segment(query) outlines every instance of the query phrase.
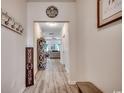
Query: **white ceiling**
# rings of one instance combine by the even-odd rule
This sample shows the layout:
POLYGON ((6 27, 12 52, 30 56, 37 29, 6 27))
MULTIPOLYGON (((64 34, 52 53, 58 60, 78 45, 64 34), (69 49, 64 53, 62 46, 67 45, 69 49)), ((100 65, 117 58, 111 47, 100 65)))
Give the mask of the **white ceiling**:
POLYGON ((26 0, 29 2, 75 2, 77 0, 26 0))
POLYGON ((43 32, 43 34, 46 40, 47 39, 60 39, 62 30, 64 23, 56 23, 56 26, 52 27, 50 26, 46 23, 40 23, 41 28, 43 32))

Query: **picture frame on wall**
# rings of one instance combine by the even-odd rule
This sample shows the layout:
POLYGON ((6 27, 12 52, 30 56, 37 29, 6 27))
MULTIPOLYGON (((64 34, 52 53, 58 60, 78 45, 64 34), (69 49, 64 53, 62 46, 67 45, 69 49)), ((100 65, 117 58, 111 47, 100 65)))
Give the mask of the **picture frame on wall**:
POLYGON ((116 21, 122 18, 122 0, 97 0, 97 25, 98 29, 100 27, 102 27, 106 25, 116 21))

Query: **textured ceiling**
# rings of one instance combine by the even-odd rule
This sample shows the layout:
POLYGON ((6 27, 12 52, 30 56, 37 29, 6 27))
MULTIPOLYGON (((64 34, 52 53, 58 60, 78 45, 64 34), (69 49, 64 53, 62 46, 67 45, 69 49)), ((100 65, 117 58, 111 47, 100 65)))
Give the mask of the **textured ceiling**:
POLYGON ((75 2, 77 0, 27 0, 27 2, 75 2))

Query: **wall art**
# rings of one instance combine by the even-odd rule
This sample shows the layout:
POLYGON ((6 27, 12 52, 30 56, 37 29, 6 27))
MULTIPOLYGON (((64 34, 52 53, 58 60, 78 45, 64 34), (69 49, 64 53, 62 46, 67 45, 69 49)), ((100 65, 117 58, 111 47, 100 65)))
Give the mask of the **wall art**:
POLYGON ((49 6, 46 10, 46 15, 51 18, 55 18, 58 14, 58 9, 54 6, 49 6))
POLYGON ((117 21, 117 20, 122 18, 122 0, 97 0, 97 15, 98 13, 97 17, 98 15, 97 20, 97 27, 101 27, 106 25, 115 21, 117 21))
POLYGON ((33 85, 34 85, 34 73, 33 68, 34 70, 33 66, 34 68, 33 63, 33 47, 26 47, 26 68, 25 66, 26 72, 26 87, 33 85))
POLYGON ((9 16, 7 12, 2 9, 1 10, 1 25, 19 34, 22 34, 24 29, 23 29, 22 25, 21 25, 17 22, 15 21, 13 17, 9 16))

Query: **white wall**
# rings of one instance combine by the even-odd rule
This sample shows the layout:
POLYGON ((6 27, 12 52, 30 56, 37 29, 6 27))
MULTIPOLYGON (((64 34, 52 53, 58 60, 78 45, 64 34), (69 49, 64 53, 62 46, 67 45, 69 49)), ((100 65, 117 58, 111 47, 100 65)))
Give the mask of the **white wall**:
POLYGON ((70 79, 74 80, 76 77, 74 73, 75 73, 76 69, 76 54, 75 56, 76 50, 76 20, 75 16, 76 8, 76 4, 73 2, 68 2, 64 3, 58 2, 45 2, 47 3, 39 2, 29 2, 27 5, 27 27, 28 25, 27 32, 28 30, 27 35, 27 46, 34 46, 33 43, 33 38, 32 38, 34 33, 33 33, 32 29, 33 31, 32 25, 33 27, 33 21, 70 21, 69 24, 69 38, 70 36, 69 43, 70 47, 69 47, 71 51, 68 53, 70 54, 69 59, 71 63, 70 74, 72 78, 70 79), (56 6, 59 10, 59 15, 55 18, 48 18, 46 15, 46 10, 48 6, 49 6, 52 5, 56 6))
POLYGON ((62 32, 61 41, 62 39, 61 44, 61 49, 62 47, 61 54, 61 60, 60 60, 62 64, 66 65, 65 66, 66 71, 69 73, 70 64, 69 61, 70 63, 69 58, 69 40, 68 27, 68 23, 65 23, 63 27, 62 32))
POLYGON ((122 28, 121 20, 119 21, 106 26, 98 29, 96 25, 97 23, 97 0, 78 0, 77 4, 78 10, 78 34, 78 68, 78 80, 83 81, 90 81, 94 83, 97 86, 105 93, 112 93, 114 89, 115 90, 121 90, 121 71, 122 59, 121 61, 122 55, 121 56, 122 46, 122 42, 121 37, 122 31, 121 26, 122 28))
MULTIPOLYGON (((39 23, 34 23, 34 33, 33 38, 34 36, 33 40, 34 39, 33 43, 34 45, 34 76, 35 76, 38 70, 37 67, 37 39, 41 38, 43 36, 42 31, 40 27, 39 23)), ((36 79, 36 78, 35 77, 35 79, 36 79)))
POLYGON ((8 13, 10 15, 15 18, 15 20, 23 25, 24 29, 24 33, 21 35, 18 34, 2 26, 1 37, 1 70, 2 70, 1 73, 1 92, 4 93, 21 93, 25 87, 25 45, 26 41, 25 43, 26 21, 26 4, 25 0, 2 0, 2 9, 6 10, 8 13))

